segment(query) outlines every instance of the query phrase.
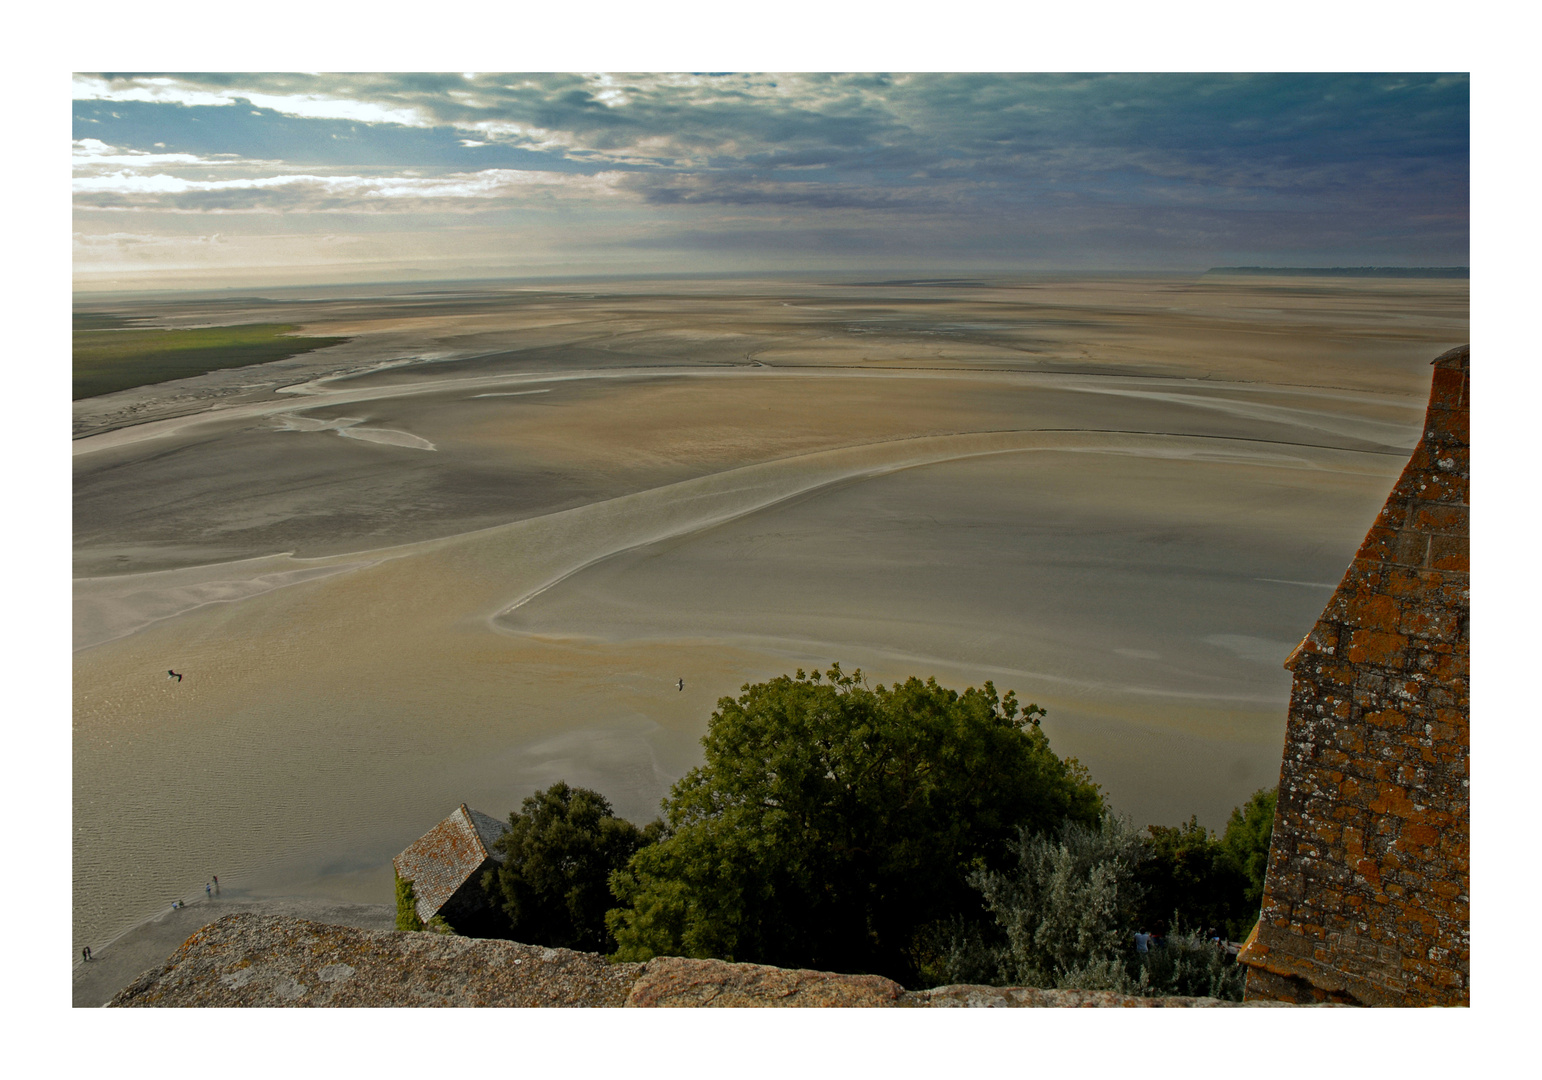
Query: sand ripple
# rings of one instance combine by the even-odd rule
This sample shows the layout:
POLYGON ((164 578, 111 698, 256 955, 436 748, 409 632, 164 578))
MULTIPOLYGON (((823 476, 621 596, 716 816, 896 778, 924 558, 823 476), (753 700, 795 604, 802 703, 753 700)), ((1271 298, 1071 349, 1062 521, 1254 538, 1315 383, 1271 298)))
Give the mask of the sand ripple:
POLYGON ((340 436, 370 442, 433 451, 437 448, 432 442, 410 433, 395 429, 364 427, 365 418, 341 417, 334 419, 323 419, 294 414, 285 414, 277 418, 276 430, 308 432, 334 431, 340 436))
POLYGON ((131 634, 153 624, 211 604, 235 602, 301 582, 314 580, 370 565, 367 560, 317 562, 294 560, 287 554, 233 563, 113 577, 76 579, 74 583, 73 649, 77 651, 131 634))

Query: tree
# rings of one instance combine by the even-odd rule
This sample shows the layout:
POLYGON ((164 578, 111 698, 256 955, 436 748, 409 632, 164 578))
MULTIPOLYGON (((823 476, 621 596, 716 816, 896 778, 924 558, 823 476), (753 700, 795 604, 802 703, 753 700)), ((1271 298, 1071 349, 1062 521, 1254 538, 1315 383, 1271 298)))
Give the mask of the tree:
POLYGON ((1245 804, 1233 810, 1221 841, 1248 881, 1244 896, 1255 921, 1261 904, 1270 848, 1277 798, 1277 788, 1257 790, 1245 804))
POLYGON ((510 815, 510 831, 495 844, 505 858, 501 866, 484 874, 483 887, 498 896, 511 923, 512 938, 527 943, 597 952, 613 947, 606 930, 605 914, 612 901, 608 885, 609 874, 625 865, 635 852, 659 832, 657 822, 646 831, 615 815, 609 802, 599 793, 560 782, 523 800, 521 810, 510 815))
POLYGON ((1179 925, 1205 931, 1212 929, 1232 934, 1246 913, 1245 891, 1248 882, 1224 845, 1193 817, 1179 827, 1149 826, 1145 856, 1137 874, 1144 896, 1139 917, 1147 930, 1161 932, 1179 925))
POLYGON ((612 889, 622 905, 606 917, 622 960, 670 954, 883 974, 914 982, 924 929, 964 909, 983 915, 968 873, 1003 861, 1018 828, 1055 829, 1066 819, 1096 824, 1102 812, 1102 796, 1079 763, 1055 756, 1037 723, 1044 711, 1031 704, 1020 713, 1013 692, 1000 699, 991 683, 959 693, 928 679, 869 689, 858 671, 847 676, 834 664, 823 682, 818 671, 742 687, 740 698, 720 698, 703 741, 706 761, 676 784, 665 802, 667 836, 638 851, 625 871, 612 875, 612 889))
POLYGON ((1239 940, 1247 935, 1259 915, 1276 801, 1276 789, 1261 789, 1232 811, 1223 838, 1217 839, 1194 819, 1176 828, 1151 825, 1147 842, 1148 857, 1141 867, 1141 883, 1146 893, 1141 918, 1152 927, 1165 923, 1176 913, 1183 924, 1200 930, 1213 929, 1239 940))

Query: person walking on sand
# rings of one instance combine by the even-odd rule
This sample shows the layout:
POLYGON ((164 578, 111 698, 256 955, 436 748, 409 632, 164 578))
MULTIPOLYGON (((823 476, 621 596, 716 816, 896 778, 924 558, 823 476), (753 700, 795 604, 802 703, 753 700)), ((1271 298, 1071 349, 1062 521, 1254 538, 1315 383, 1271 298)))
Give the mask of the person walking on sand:
POLYGON ((210 884, 206 882, 206 897, 212 897, 212 888, 210 884))
POLYGON ((677 685, 677 690, 683 691, 683 678, 679 678, 677 685))
POLYGON ((169 669, 168 672, 168 681, 174 679, 180 683, 183 677, 181 674, 169 669))
POLYGON ((85 946, 82 951, 83 958, 84 962, 91 962, 92 958, 90 946, 85 946))
POLYGON ((213 885, 215 892, 218 892, 219 886, 217 875, 213 875, 213 885))

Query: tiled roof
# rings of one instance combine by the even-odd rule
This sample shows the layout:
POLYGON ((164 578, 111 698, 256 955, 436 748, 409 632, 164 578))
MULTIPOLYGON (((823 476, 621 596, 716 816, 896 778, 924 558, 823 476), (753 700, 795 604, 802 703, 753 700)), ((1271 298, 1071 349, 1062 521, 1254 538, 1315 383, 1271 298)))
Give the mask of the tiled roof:
POLYGON ((507 825, 485 814, 469 809, 463 802, 458 809, 393 859, 396 875, 413 882, 419 917, 426 921, 434 916, 464 883, 490 858, 502 861, 492 850, 493 842, 507 831, 507 825))
POLYGON ((469 809, 462 803, 461 811, 468 814, 471 821, 483 843, 485 849, 490 856, 502 862, 504 857, 493 849, 495 842, 510 830, 507 823, 473 809, 469 809))

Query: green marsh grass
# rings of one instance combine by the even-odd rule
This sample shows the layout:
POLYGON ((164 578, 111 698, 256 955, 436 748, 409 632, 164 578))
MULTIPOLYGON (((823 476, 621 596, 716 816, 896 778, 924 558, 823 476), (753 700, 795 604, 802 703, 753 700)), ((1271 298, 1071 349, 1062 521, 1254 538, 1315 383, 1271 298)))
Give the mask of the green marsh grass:
POLYGON ((255 324, 175 330, 139 328, 98 329, 100 317, 76 320, 73 337, 73 399, 78 400, 122 390, 201 374, 211 371, 276 361, 343 342, 347 338, 287 336, 298 328, 288 324, 255 324))

